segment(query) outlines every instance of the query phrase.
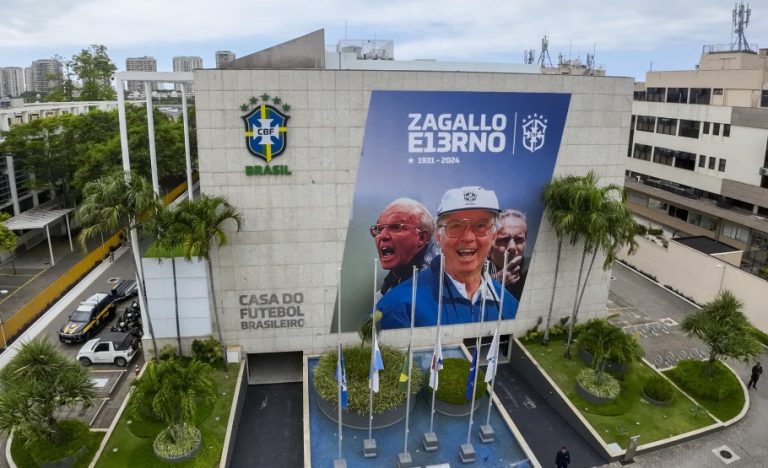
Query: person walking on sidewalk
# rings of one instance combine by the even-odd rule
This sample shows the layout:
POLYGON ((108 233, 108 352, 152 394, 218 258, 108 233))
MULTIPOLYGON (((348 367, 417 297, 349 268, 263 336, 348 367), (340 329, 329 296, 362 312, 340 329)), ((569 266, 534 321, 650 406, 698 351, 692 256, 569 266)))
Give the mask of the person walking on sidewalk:
POLYGON ((564 445, 557 453, 555 462, 557 468, 567 468, 571 462, 570 458, 570 454, 564 445))
POLYGON ((757 362, 755 366, 752 367, 751 373, 751 377, 748 383, 747 388, 751 387, 757 389, 756 384, 760 377, 763 371, 762 367, 760 362, 757 362))

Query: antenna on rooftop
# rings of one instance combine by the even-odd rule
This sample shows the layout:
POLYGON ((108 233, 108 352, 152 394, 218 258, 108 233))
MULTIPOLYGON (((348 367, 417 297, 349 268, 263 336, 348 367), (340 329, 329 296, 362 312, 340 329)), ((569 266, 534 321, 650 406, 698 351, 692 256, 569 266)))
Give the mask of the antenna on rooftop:
POLYGON ((533 49, 527 49, 523 51, 524 61, 525 64, 532 64, 534 63, 535 55, 535 50, 533 49))
POLYGON ((739 51, 750 51, 749 45, 746 38, 745 30, 748 25, 751 14, 751 10, 748 3, 745 8, 744 1, 740 1, 739 3, 735 4, 732 22, 734 30, 737 36, 736 41, 732 45, 732 49, 739 51))
POLYGON ((548 44, 549 43, 547 34, 542 38, 541 45, 542 43, 541 49, 542 48, 538 61, 539 67, 544 67, 546 62, 550 66, 548 67, 552 67, 551 59, 549 55, 548 44))

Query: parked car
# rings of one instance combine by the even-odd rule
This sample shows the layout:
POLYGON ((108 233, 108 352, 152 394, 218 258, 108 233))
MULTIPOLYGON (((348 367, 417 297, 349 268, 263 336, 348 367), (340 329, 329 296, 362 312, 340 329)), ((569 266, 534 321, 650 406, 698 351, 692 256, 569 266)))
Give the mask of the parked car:
POLYGON ((133 360, 141 346, 141 342, 139 338, 133 334, 129 333, 123 333, 107 332, 103 336, 87 341, 81 348, 78 353, 76 358, 83 366, 87 367, 93 364, 114 364, 120 367, 125 367, 133 360))
POLYGON ((67 323, 60 328, 59 335, 59 340, 63 343, 76 343, 85 341, 95 336, 96 332, 110 321, 114 317, 116 309, 115 299, 112 294, 101 293, 97 293, 80 303, 76 310, 70 315, 67 323))

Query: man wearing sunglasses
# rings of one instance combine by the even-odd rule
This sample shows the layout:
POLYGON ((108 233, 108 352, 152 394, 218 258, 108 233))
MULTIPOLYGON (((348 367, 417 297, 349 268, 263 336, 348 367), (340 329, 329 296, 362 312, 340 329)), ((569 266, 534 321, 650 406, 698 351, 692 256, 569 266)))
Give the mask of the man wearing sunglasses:
MULTIPOLYGON (((478 187, 463 187, 449 190, 444 194, 438 212, 436 239, 444 259, 444 280, 441 316, 441 323, 446 325, 477 322, 481 320, 483 298, 485 298, 485 320, 496 320, 498 316, 500 297, 504 295, 503 319, 515 318, 518 301, 484 270, 484 265, 496 237, 499 202, 494 192, 478 187)), ((440 256, 433 260, 430 268, 419 273, 416 296, 415 326, 436 326, 440 273, 440 256)), ((377 308, 382 314, 381 324, 383 329, 406 328, 410 326, 412 294, 412 279, 408 279, 393 289, 378 302, 377 308)))
POLYGON ((428 266, 430 261, 435 254, 430 247, 434 231, 434 222, 431 214, 420 202, 407 198, 400 198, 390 203, 380 214, 375 225, 370 227, 370 233, 373 237, 382 268, 389 271, 380 289, 380 295, 385 294, 391 289, 410 277, 414 265, 420 270, 428 266))

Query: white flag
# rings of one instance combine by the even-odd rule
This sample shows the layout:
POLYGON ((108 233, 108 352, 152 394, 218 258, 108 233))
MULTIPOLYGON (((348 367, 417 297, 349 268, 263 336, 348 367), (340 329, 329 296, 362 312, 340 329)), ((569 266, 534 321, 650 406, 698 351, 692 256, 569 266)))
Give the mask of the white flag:
POLYGON ((497 365, 499 345, 499 339, 498 330, 496 330, 489 350, 487 356, 487 367, 485 375, 485 382, 487 383, 491 382, 495 374, 497 365))
POLYGON ((430 372, 429 387, 436 391, 438 387, 439 372, 443 367, 443 357, 440 339, 439 335, 435 348, 433 352, 432 361, 430 367, 430 372))
POLYGON ((370 379, 369 383, 372 390, 377 393, 379 392, 379 382, 380 384, 379 371, 384 369, 383 360, 376 335, 374 332, 373 343, 374 341, 373 349, 373 353, 372 366, 370 373, 370 379))

